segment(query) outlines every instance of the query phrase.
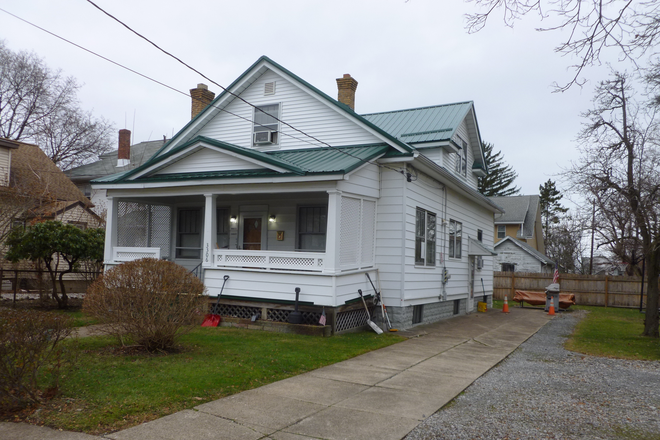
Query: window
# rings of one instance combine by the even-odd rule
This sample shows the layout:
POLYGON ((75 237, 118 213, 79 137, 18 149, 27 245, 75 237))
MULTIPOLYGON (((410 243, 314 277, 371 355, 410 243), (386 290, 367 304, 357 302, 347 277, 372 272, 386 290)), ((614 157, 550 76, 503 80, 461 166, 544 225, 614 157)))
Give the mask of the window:
POLYGON ((413 308, 412 324, 417 324, 422 322, 423 320, 423 305, 414 305, 413 308))
POLYGON ((504 225, 497 225, 497 238, 500 239, 505 238, 506 234, 506 226, 504 225))
POLYGON ((509 263, 502 263, 501 266, 501 271, 504 272, 515 272, 515 264, 509 263))
POLYGON ((201 209, 182 209, 178 211, 177 240, 176 257, 180 258, 201 259, 201 234, 202 218, 201 209))
POLYGON ((298 209, 298 250, 325 252, 326 241, 327 221, 327 206, 305 206, 298 209))
POLYGON ((229 223, 230 215, 230 208, 217 208, 216 213, 216 244, 218 248, 223 249, 229 249, 229 237, 230 227, 229 223))
POLYGON ((483 231, 479 229, 477 231, 477 239, 479 242, 483 242, 483 231))
POLYGON ((461 138, 462 137, 457 136, 455 140, 458 145, 461 149, 456 155, 456 173, 463 176, 467 176, 468 145, 466 141, 461 138))
POLYGON ((449 232, 449 258, 456 258, 460 259, 462 256, 462 223, 450 219, 449 232))
POLYGON ((87 222, 72 221, 68 222, 66 222, 82 230, 86 230, 88 226, 87 222))
POLYGON ((415 256, 415 264, 425 266, 435 266, 436 250, 436 214, 432 213, 417 207, 416 216, 415 256))
POLYGON ((254 111, 253 136, 253 146, 276 144, 278 144, 278 131, 279 125, 278 121, 279 117, 279 104, 257 106, 254 111))

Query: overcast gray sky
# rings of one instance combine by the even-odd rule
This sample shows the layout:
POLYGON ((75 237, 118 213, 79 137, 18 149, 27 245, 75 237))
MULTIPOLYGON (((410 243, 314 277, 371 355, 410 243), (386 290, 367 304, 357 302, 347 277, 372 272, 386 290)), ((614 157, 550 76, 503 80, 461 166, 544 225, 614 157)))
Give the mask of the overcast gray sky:
MULTIPOLYGON (((566 83, 574 73, 567 67, 577 60, 554 53, 564 34, 534 31, 541 23, 531 16, 510 29, 495 19, 480 33, 469 35, 464 28, 464 13, 474 12, 475 5, 461 1, 413 0, 335 1, 289 0, 189 1, 173 0, 95 0, 99 6, 225 87, 264 54, 331 96, 336 97, 336 79, 349 72, 358 82, 356 112, 365 113, 474 100, 482 139, 494 144, 519 174, 516 182, 524 194, 537 194, 540 185, 578 157, 574 140, 581 124, 580 113, 589 108, 593 86, 609 74, 605 65, 585 70, 588 83, 584 88, 574 87, 563 93, 552 93, 553 82, 566 83)), ((59 68, 84 85, 79 94, 82 107, 113 122, 116 128, 132 129, 135 142, 157 139, 174 134, 190 119, 190 99, 113 65, 26 24, 0 11, 0 36, 10 49, 33 51, 52 68, 59 68)), ((83 0, 0 0, 0 7, 69 40, 184 92, 204 82, 217 94, 219 89, 145 42, 83 0)))

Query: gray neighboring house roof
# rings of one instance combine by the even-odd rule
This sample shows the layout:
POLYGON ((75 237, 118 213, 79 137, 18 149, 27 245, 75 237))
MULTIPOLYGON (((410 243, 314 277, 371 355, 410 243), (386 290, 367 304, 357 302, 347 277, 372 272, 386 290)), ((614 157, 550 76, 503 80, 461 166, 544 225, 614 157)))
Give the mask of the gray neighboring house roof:
POLYGON ((520 196, 490 197, 489 199, 497 205, 503 208, 505 212, 502 214, 496 214, 494 221, 495 225, 504 224, 518 224, 522 225, 523 234, 523 238, 531 238, 534 234, 534 225, 538 210, 540 209, 540 197, 537 195, 524 195, 520 196))
POLYGON ((526 243, 509 236, 507 236, 498 242, 494 246, 495 250, 503 244, 503 243, 510 242, 517 246, 521 249, 540 261, 543 264, 550 265, 554 266, 555 262, 545 255, 538 251, 533 248, 526 243))
POLYGON ((65 171, 65 175, 71 179, 74 183, 81 183, 121 172, 131 170, 141 165, 151 158, 164 144, 165 140, 157 140, 138 143, 130 146, 130 162, 127 166, 117 167, 118 155, 118 149, 100 156, 98 161, 84 165, 65 171))

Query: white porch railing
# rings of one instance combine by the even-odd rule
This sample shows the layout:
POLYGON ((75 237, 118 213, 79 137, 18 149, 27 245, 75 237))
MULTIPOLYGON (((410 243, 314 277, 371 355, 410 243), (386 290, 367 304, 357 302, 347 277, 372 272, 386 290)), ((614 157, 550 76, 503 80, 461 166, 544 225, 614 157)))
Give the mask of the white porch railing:
POLYGON ((252 268, 264 270, 283 270, 313 272, 323 272, 323 264, 325 253, 301 252, 268 251, 215 249, 213 252, 213 267, 239 267, 252 268))
POLYGON ((113 247, 113 261, 118 262, 125 262, 132 261, 143 258, 153 258, 160 259, 161 249, 157 247, 158 248, 136 247, 113 247))

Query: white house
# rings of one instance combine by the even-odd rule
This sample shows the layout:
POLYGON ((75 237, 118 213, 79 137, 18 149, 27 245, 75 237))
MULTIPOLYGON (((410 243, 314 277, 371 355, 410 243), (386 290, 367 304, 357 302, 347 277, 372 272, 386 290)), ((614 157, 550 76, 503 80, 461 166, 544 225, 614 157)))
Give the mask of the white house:
POLYGON ((146 256, 169 259, 194 270, 197 266, 211 296, 219 294, 225 274, 230 276, 223 292, 223 313, 247 317, 256 312, 261 319, 286 320, 298 286, 306 322, 316 323, 323 307, 337 333, 364 324, 366 317, 359 301, 358 289, 373 295, 367 273, 381 291, 394 327, 403 328, 473 311, 476 302, 492 295, 493 263, 493 215, 502 209, 477 192, 477 177, 487 172, 473 102, 467 102, 358 116, 353 110, 357 81, 348 75, 338 79, 339 101, 331 98, 267 57, 262 57, 216 98, 203 84, 192 90, 194 118, 144 164, 132 170, 93 181, 93 187, 107 191, 106 265, 111 265, 146 256), (195 105, 205 106, 197 115, 195 105))
POLYGON ((494 249, 497 253, 495 260, 495 269, 507 272, 549 273, 553 272, 555 264, 549 257, 535 249, 527 243, 516 239, 510 236, 506 236, 495 244, 494 249))

